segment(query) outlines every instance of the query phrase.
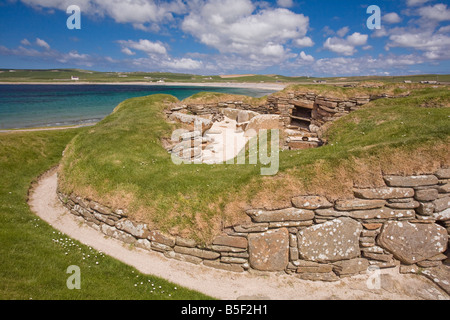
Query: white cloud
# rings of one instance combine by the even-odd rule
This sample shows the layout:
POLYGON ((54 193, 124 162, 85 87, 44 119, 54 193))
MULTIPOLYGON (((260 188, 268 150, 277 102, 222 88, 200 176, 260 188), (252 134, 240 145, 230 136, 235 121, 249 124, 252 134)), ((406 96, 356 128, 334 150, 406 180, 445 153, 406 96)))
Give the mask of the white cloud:
POLYGON ((364 35, 356 32, 351 35, 347 36, 345 39, 336 37, 328 38, 324 44, 324 48, 336 53, 341 54, 346 56, 350 56, 355 54, 357 50, 356 49, 357 46, 362 46, 366 44, 368 39, 368 35, 364 35))
POLYGON ((344 27, 340 29, 336 32, 339 37, 344 37, 350 30, 351 29, 347 26, 344 27))
POLYGON ((278 6, 286 8, 290 8, 293 7, 294 3, 293 0, 277 0, 277 2, 278 6))
POLYGON ((395 47, 407 48, 424 52, 425 57, 431 60, 446 59, 450 59, 450 35, 443 33, 434 33, 429 30, 422 30, 398 29, 389 38, 390 41, 387 45, 388 48, 395 47))
POLYGON ((139 41, 127 40, 128 41, 122 40, 117 41, 122 47, 122 52, 129 55, 133 55, 135 53, 130 50, 132 49, 145 52, 145 53, 150 55, 154 54, 161 55, 166 55, 167 51, 166 47, 160 42, 154 42, 144 39, 140 39, 139 41))
POLYGON ((196 70, 200 70, 203 68, 203 64, 201 61, 190 59, 192 58, 183 58, 179 59, 171 59, 164 61, 162 61, 162 66, 168 68, 172 70, 184 70, 189 71, 196 70))
POLYGON ((445 21, 449 21, 450 19, 450 9, 448 9, 446 4, 444 4, 440 3, 433 6, 428 6, 420 8, 418 10, 419 15, 423 18, 433 21, 440 22, 445 21))
POLYGON ((3 46, 0 46, 0 55, 9 56, 23 57, 27 57, 38 60, 40 62, 44 61, 59 62, 70 66, 74 65, 78 66, 91 67, 97 63, 103 63, 105 60, 105 58, 99 57, 94 57, 90 55, 78 53, 77 51, 71 51, 67 53, 56 51, 58 50, 47 49, 46 46, 41 43, 44 50, 38 50, 31 48, 27 48, 20 46, 18 48, 14 49, 7 48, 3 46))
POLYGON ((431 0, 407 0, 406 3, 407 1, 407 6, 413 7, 414 6, 418 6, 430 1, 431 0))
POLYGON ((31 46, 31 44, 29 40, 27 39, 23 39, 22 41, 21 39, 21 44, 25 46, 31 46))
POLYGON ((436 32, 441 33, 450 33, 450 25, 442 27, 436 32))
POLYGON ((264 59, 271 56, 280 55, 285 59, 292 56, 284 45, 291 40, 299 45, 312 45, 311 38, 305 39, 309 24, 309 18, 283 8, 269 8, 258 11, 255 5, 249 0, 199 0, 190 5, 190 14, 186 16, 182 24, 182 29, 196 38, 199 42, 216 49, 223 54, 235 54, 257 59, 264 59))
POLYGON ((382 24, 381 29, 378 29, 373 32, 372 37, 377 38, 385 37, 389 35, 388 31, 382 24))
POLYGON ((415 55, 387 55, 389 56, 380 55, 377 57, 365 56, 356 58, 352 57, 347 57, 325 58, 312 61, 306 61, 300 58, 293 63, 286 66, 291 72, 293 71, 299 74, 314 74, 318 76, 356 76, 373 75, 400 74, 405 74, 411 66, 421 64, 427 61, 423 57, 415 55))
POLYGON ((39 38, 36 38, 36 43, 38 46, 43 48, 47 50, 50 50, 50 45, 45 41, 39 38))
POLYGON ((393 24, 400 23, 402 20, 400 16, 397 13, 393 12, 391 13, 389 13, 383 16, 382 21, 389 24, 393 24))
POLYGON ((300 39, 296 39, 292 42, 298 47, 310 47, 314 46, 314 44, 313 40, 309 37, 305 37, 300 39))
POLYGON ((315 58, 313 56, 305 54, 305 53, 303 50, 300 54, 300 59, 305 60, 303 61, 311 62, 315 61, 315 58))
POLYGON ((347 37, 347 39, 348 43, 354 46, 361 46, 366 44, 368 39, 368 35, 364 35, 357 32, 356 32, 351 35, 347 37))
POLYGON ((70 5, 77 5, 81 8, 81 13, 92 16, 108 16, 118 23, 131 23, 135 28, 139 29, 155 31, 159 29, 159 24, 173 20, 175 15, 186 14, 186 4, 181 0, 164 1, 156 0, 129 0, 125 1, 121 0, 21 0, 24 4, 37 8, 57 9, 65 12, 70 5))
POLYGON ((130 56, 135 55, 136 55, 136 53, 132 51, 128 48, 127 47, 123 47, 121 51, 125 54, 130 56))

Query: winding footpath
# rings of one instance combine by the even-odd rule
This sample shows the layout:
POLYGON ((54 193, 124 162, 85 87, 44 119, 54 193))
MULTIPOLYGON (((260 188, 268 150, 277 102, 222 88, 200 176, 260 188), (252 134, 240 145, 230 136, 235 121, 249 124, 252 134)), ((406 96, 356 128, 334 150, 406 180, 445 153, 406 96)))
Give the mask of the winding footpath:
POLYGON ((449 296, 432 282, 424 277, 413 275, 400 275, 397 269, 382 270, 379 278, 381 286, 375 289, 370 289, 373 283, 373 275, 368 274, 344 279, 338 282, 328 283, 301 280, 292 275, 280 274, 271 274, 245 273, 239 274, 208 268, 201 265, 195 266, 189 263, 168 259, 160 254, 136 248, 131 249, 118 240, 107 237, 102 233, 82 223, 59 202, 56 195, 57 183, 57 174, 55 169, 41 177, 37 184, 30 193, 29 205, 35 214, 48 223, 54 228, 75 239, 124 263, 132 266, 142 273, 157 276, 182 286, 222 300, 234 300, 239 299, 254 300, 258 299, 277 300, 350 299, 362 300, 371 299, 449 299, 449 296))

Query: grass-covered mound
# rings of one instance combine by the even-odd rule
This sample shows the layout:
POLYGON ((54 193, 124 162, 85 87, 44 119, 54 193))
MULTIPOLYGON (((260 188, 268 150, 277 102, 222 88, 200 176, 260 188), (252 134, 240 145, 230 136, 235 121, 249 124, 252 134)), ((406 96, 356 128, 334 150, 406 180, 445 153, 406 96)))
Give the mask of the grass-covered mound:
POLYGON ((0 299, 7 300, 138 300, 186 300, 209 299, 209 297, 194 291, 182 288, 162 279, 140 273, 136 269, 107 256, 62 234, 36 216, 29 208, 27 202, 29 186, 37 177, 58 164, 65 146, 81 131, 87 129, 70 129, 66 130, 33 132, 13 132, 0 134, 0 203, 0 299), (68 290, 66 283, 69 276, 66 271, 70 265, 79 265, 81 273, 81 290, 68 290), (152 293, 151 284, 161 288, 152 293))
MULTIPOLYGON (((412 90, 410 97, 378 100, 334 123, 325 135, 329 144, 321 148, 303 151, 286 151, 280 153, 280 171, 276 176, 264 177, 260 175, 260 165, 175 165, 160 143, 161 136, 170 137, 173 127, 164 120, 163 110, 167 102, 175 102, 176 98, 165 95, 158 95, 128 100, 119 105, 115 112, 94 127, 78 135, 66 149, 60 173, 60 189, 67 194, 72 193, 99 201, 115 208, 127 208, 131 218, 149 223, 153 228, 207 242, 226 225, 246 221, 244 210, 250 207, 273 208, 289 206, 291 196, 309 193, 322 194, 332 197, 351 195, 353 183, 368 186, 379 185, 382 172, 411 174, 431 170, 449 162, 450 109, 446 107, 450 101, 450 91, 446 88, 434 88, 412 90)), ((324 91, 328 87, 316 88, 324 91)))
POLYGON ((264 105, 267 101, 267 96, 262 97, 260 98, 256 98, 243 95, 237 95, 220 93, 212 92, 200 92, 196 94, 184 100, 183 99, 183 103, 188 104, 212 104, 221 102, 232 101, 242 101, 242 102, 253 106, 257 106, 264 105))
POLYGON ((362 81, 362 82, 348 86, 323 85, 305 84, 294 84, 290 85, 283 90, 273 94, 276 96, 282 96, 289 92, 293 91, 306 93, 310 92, 325 97, 343 99, 350 99, 358 97, 379 97, 383 96, 396 97, 407 96, 412 91, 431 88, 430 85, 417 83, 409 84, 391 83, 384 81, 362 81))

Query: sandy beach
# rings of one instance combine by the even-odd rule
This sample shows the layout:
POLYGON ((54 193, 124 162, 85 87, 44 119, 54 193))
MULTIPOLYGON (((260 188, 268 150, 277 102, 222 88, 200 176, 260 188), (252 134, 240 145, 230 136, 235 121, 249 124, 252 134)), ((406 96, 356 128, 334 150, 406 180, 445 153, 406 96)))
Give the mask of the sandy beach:
POLYGON ((154 86, 176 86, 199 87, 235 88, 254 89, 269 90, 280 91, 287 87, 290 84, 284 83, 224 83, 220 82, 212 83, 198 83, 176 82, 166 82, 162 83, 152 82, 0 82, 0 85, 131 85, 154 86))

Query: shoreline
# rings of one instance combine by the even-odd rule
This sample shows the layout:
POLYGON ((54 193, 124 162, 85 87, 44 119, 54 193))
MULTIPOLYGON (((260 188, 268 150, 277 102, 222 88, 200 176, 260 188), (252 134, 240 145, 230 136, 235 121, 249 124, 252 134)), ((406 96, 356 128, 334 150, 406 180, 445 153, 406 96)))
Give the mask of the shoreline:
POLYGON ((211 83, 196 83, 174 82, 157 83, 147 82, 66 82, 0 82, 0 85, 131 85, 154 86, 174 86, 197 87, 206 87, 229 88, 257 89, 266 90, 270 90, 279 91, 284 89, 291 84, 285 83, 223 83, 219 82, 211 83))
MULTIPOLYGON (((71 85, 75 86, 88 85, 116 85, 125 86, 129 85, 152 86, 157 86, 161 87, 168 86, 193 87, 227 88, 251 89, 268 90, 277 92, 286 88, 290 84, 282 83, 205 83, 189 83, 177 82, 155 83, 133 82, 104 83, 80 82, 73 83, 51 82, 14 82, 10 83, 6 82, 0 82, 0 85, 71 85)), ((67 129, 78 128, 85 126, 89 126, 90 124, 77 124, 69 126, 65 125, 46 127, 47 126, 28 128, 22 128, 0 129, 0 133, 24 132, 41 131, 63 130, 67 129)))
POLYGON ((7 133, 31 132, 50 131, 76 129, 86 127, 90 127, 95 125, 99 122, 94 122, 96 123, 83 124, 79 125, 65 126, 64 125, 60 126, 44 127, 23 128, 3 129, 0 130, 0 134, 7 133))

